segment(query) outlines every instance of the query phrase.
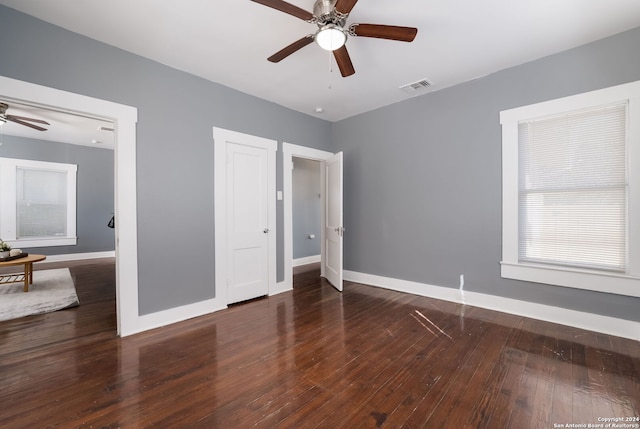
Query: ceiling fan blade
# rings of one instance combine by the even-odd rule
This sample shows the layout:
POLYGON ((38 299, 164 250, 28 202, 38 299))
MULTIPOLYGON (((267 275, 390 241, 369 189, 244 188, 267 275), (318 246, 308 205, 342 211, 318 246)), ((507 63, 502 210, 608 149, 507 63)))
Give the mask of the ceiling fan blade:
POLYGON ((268 61, 275 63, 279 62, 290 55, 313 42, 314 40, 313 35, 308 35, 294 42, 276 53, 268 58, 268 61))
POLYGON ((358 0, 337 0, 337 1, 334 7, 337 11, 343 14, 349 14, 356 4, 358 0))
POLYGON ((24 121, 27 121, 49 125, 51 124, 46 121, 38 119, 25 117, 12 115, 7 115, 7 118, 12 118, 24 121))
POLYGON ((358 36, 363 37, 379 38, 399 41, 412 42, 416 37, 418 30, 417 28, 374 24, 353 24, 350 28, 351 31, 358 36))
POLYGON ((6 117, 7 121, 9 121, 25 126, 41 131, 46 131, 46 129, 42 127, 25 122, 19 119, 16 119, 16 117, 8 116, 6 117))
POLYGON ((343 77, 347 77, 352 75, 356 72, 354 68, 347 50, 345 45, 338 49, 333 51, 334 56, 343 77))
POLYGON ((252 1, 275 9, 291 15, 306 21, 310 21, 314 18, 313 14, 307 11, 296 6, 286 2, 282 0, 250 0, 252 1))

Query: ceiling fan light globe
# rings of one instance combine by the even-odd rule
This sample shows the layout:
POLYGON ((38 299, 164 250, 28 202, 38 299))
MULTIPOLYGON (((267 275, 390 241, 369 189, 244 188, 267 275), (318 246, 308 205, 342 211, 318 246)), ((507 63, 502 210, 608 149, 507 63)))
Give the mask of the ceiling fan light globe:
POLYGON ((347 35, 340 27, 330 24, 319 29, 315 36, 315 40, 318 45, 323 49, 329 51, 333 51, 339 49, 346 43, 347 35))

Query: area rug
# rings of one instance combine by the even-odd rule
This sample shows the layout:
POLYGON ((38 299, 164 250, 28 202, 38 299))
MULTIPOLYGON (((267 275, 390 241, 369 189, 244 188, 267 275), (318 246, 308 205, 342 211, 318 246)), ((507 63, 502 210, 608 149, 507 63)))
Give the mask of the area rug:
POLYGON ((77 306, 79 302, 73 280, 67 267, 59 269, 34 271, 33 282, 29 287, 29 292, 23 292, 23 283, 0 284, 0 321, 9 320, 26 316, 40 314, 77 306))

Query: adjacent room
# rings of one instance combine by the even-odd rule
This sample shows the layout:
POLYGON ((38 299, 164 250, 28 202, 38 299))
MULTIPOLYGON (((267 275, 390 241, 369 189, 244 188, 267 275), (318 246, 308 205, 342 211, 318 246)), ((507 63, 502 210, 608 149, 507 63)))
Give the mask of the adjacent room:
POLYGON ((237 0, 171 2, 0 0, 0 251, 0 423, 1 427, 322 428, 481 428, 640 427, 640 2, 634 0, 509 1, 237 0), (44 292, 43 302, 24 304, 44 292), (70 296, 52 298, 63 287, 70 296))

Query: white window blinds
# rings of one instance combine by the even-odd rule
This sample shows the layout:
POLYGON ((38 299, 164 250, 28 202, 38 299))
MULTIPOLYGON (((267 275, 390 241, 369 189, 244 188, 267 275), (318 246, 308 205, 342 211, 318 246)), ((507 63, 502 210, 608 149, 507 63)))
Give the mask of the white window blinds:
POLYGON ((16 181, 17 187, 16 195, 17 205, 17 239, 39 237, 58 237, 67 235, 67 171, 51 171, 38 169, 18 167, 16 171, 17 175, 16 181))
POLYGON ((77 245, 76 229, 77 165, 0 157, 0 237, 15 247, 23 248, 77 245))
POLYGON ((616 104, 518 123, 519 156, 519 261, 534 262, 592 269, 627 272, 627 203, 626 140, 627 103, 616 104))

